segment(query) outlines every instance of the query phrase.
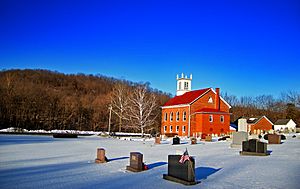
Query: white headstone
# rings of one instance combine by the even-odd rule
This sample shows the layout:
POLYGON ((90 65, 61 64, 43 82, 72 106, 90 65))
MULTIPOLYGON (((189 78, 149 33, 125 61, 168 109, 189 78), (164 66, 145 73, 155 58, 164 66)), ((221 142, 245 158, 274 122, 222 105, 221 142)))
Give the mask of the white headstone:
POLYGON ((238 131, 242 131, 247 132, 247 119, 242 118, 238 120, 238 131))
POLYGON ((231 146, 232 148, 241 147, 243 141, 247 141, 248 139, 248 133, 243 131, 237 131, 239 132, 234 132, 233 134, 233 138, 231 146))

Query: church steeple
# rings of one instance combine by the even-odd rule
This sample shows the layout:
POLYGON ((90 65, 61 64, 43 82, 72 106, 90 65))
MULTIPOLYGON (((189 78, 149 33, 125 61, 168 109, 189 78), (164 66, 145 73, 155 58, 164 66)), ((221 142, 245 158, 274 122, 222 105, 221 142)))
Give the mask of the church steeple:
POLYGON ((182 73, 180 78, 178 74, 177 75, 177 87, 176 96, 178 96, 182 95, 187 92, 191 91, 191 84, 192 78, 192 74, 190 74, 190 78, 188 78, 187 74, 186 76, 182 73))

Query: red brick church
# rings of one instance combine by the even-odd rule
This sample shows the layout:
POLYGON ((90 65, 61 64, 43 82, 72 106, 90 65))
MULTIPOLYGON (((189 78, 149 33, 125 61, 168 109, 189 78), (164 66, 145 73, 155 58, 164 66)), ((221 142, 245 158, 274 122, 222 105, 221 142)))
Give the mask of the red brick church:
POLYGON ((183 74, 180 78, 177 74, 177 92, 175 97, 171 99, 162 106, 162 119, 161 132, 163 135, 168 134, 176 134, 180 136, 193 136, 197 137, 202 136, 202 138, 210 134, 227 134, 230 130, 230 115, 229 110, 231 107, 220 95, 220 89, 207 88, 198 90, 191 90, 192 74, 189 78, 183 74))

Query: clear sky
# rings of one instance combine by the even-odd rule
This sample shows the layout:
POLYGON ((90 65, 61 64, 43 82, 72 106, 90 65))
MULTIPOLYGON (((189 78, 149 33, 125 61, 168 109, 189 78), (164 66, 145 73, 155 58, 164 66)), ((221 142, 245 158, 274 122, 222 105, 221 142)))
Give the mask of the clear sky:
POLYGON ((292 90, 300 92, 300 0, 226 0, 222 1, 158 0, 117 1, 113 0, 1 0, 0 5, 0 69, 20 68, 46 69, 66 73, 100 74, 133 81, 151 82, 151 87, 174 94, 176 89, 176 74, 184 73, 193 75, 192 89, 198 89, 208 87, 220 87, 223 92, 239 96, 254 96, 264 94, 278 95, 282 92, 292 90))

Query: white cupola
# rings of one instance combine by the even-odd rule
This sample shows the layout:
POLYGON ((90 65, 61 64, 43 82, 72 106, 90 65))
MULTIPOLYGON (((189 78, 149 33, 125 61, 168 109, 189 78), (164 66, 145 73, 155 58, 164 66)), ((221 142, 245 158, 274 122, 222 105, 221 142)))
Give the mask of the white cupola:
POLYGON ((180 78, 178 74, 177 75, 177 87, 176 96, 178 96, 182 95, 187 92, 191 91, 191 84, 192 78, 192 74, 190 74, 190 78, 188 78, 187 74, 186 76, 182 73, 180 78))

